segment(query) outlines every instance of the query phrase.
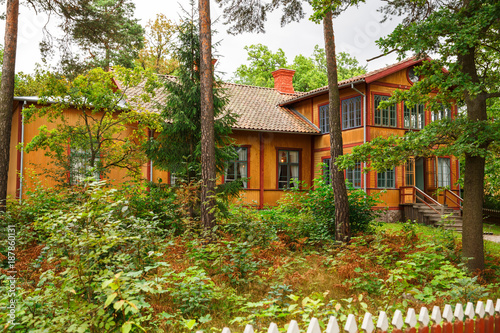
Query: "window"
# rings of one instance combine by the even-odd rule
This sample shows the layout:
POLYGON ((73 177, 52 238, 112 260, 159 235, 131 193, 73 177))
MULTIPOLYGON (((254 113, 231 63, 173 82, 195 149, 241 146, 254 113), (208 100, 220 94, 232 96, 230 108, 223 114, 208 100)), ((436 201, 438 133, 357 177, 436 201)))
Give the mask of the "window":
POLYGON ((377 187, 380 188, 394 188, 395 186, 395 170, 393 169, 391 170, 387 170, 383 172, 377 174, 377 187))
POLYGON ((70 163, 69 173, 70 177, 70 184, 73 185, 80 183, 84 181, 88 178, 93 178, 94 182, 100 179, 99 167, 100 161, 99 157, 96 157, 93 169, 90 165, 91 156, 91 152, 80 149, 71 148, 70 153, 69 159, 70 163))
POLYGON ((298 187, 299 173, 299 151, 289 150, 278 150, 278 188, 283 189, 295 187, 298 187))
POLYGON ((176 174, 172 172, 170 172, 170 185, 172 186, 176 186, 176 181, 177 183, 178 178, 176 174))
POLYGON ((374 95, 374 119, 375 125, 384 126, 396 127, 396 105, 392 105, 387 108, 381 109, 378 108, 380 102, 388 100, 389 98, 388 96, 374 95))
POLYGON ((438 182, 437 186, 440 187, 449 187, 451 184, 450 160, 449 158, 438 158, 438 171, 437 169, 438 176, 437 178, 438 182))
POLYGON ((361 126, 361 98, 362 97, 358 96, 353 98, 347 99, 342 101, 342 129, 348 129, 357 127, 361 126))
POLYGON ((347 180, 351 183, 354 188, 361 188, 361 164, 360 162, 356 162, 354 169, 346 169, 346 180, 347 180))
POLYGON ((415 186, 415 163, 414 159, 410 159, 406 162, 405 167, 405 185, 408 186, 415 186))
POLYGON ((424 104, 417 104, 410 108, 406 106, 405 102, 404 111, 404 127, 410 129, 423 129, 425 125, 425 119, 424 104))
POLYGON ((326 184, 330 184, 330 166, 331 158, 325 158, 327 159, 323 159, 324 166, 323 167, 323 178, 326 184))
POLYGON ((329 123, 329 106, 328 104, 319 107, 319 120, 321 133, 328 133, 330 132, 329 123))
POLYGON ((248 159, 248 149, 244 147, 237 147, 236 151, 238 155, 237 159, 228 162, 225 173, 225 182, 229 182, 234 181, 238 179, 242 179, 243 188, 247 188, 247 182, 246 177, 247 179, 248 159))
POLYGON ((451 109, 446 107, 443 105, 442 105, 440 110, 432 113, 432 121, 436 121, 444 119, 451 119, 451 109))

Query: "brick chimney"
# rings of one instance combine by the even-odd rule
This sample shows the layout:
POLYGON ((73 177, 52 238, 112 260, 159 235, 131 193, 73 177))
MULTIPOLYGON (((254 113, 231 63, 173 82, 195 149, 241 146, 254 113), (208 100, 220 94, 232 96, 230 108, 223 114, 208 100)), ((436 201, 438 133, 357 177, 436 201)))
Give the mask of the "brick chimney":
POLYGON ((295 70, 281 68, 271 73, 273 74, 274 80, 274 89, 282 93, 295 93, 294 88, 292 83, 295 70))

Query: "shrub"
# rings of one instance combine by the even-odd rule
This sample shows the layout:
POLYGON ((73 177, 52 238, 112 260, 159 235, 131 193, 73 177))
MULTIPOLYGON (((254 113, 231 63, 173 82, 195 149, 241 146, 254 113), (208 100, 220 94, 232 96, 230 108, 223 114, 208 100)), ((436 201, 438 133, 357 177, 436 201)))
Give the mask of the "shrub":
MULTIPOLYGON (((321 178, 314 179, 314 188, 304 192, 296 189, 290 190, 278 204, 276 211, 294 223, 286 223, 282 226, 293 229, 288 231, 293 233, 299 231, 301 235, 296 237, 307 237, 311 240, 329 240, 334 238, 335 232, 335 212, 333 188, 321 178)), ((360 189, 355 189, 348 185, 348 194, 351 232, 352 234, 373 232, 373 227, 372 222, 377 215, 377 211, 372 209, 377 202, 377 197, 370 196, 360 189)))

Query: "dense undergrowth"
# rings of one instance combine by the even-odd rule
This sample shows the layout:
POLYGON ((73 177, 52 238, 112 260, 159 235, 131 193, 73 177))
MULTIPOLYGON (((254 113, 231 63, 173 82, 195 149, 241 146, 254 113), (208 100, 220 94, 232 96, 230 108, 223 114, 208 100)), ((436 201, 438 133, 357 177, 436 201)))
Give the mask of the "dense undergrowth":
MULTIPOLYGON (((277 207, 261 211, 238 204, 219 212, 216 235, 209 243, 203 238, 197 218, 188 211, 193 198, 188 186, 175 189, 132 185, 119 190, 108 189, 101 184, 57 192, 40 186, 30 193, 22 205, 12 202, 7 213, 1 217, 2 226, 16 224, 17 326, 6 328, 24 332, 180 332, 202 329, 207 332, 219 332, 225 325, 242 332, 243 324, 250 323, 263 332, 271 321, 283 324, 291 319, 307 322, 313 315, 324 323, 331 314, 343 321, 350 312, 361 316, 366 310, 376 314, 379 310, 392 311, 406 307, 472 301, 485 297, 498 297, 498 277, 500 273, 500 253, 487 253, 487 271, 474 275, 467 273, 461 263, 459 240, 453 233, 406 223, 397 230, 374 224, 373 199, 365 197, 362 191, 350 190, 350 201, 353 232, 357 235, 348 245, 338 246, 332 239, 334 210, 331 189, 319 180, 316 191, 289 193, 277 207)), ((2 284, 7 285, 6 246, 2 239, 2 284)), ((2 292, 0 306, 6 306, 11 300, 2 292)), ((8 319, 3 313, 0 322, 3 328, 8 319)))

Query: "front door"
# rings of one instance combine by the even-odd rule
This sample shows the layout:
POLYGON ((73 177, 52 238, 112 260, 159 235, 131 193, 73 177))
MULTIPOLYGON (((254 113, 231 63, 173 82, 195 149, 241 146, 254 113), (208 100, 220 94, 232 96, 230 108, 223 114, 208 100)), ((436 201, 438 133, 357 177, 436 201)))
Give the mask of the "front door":
POLYGON ((425 187, 424 166, 424 158, 416 158, 415 161, 415 186, 419 189, 424 192, 425 191, 425 187))

